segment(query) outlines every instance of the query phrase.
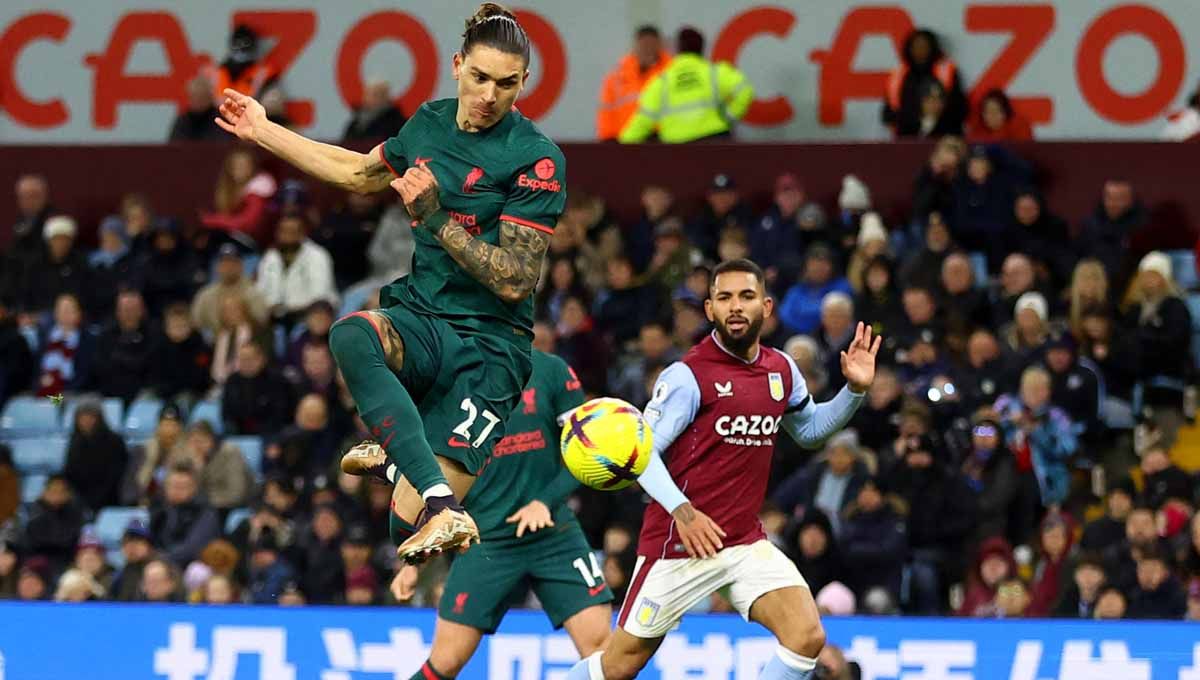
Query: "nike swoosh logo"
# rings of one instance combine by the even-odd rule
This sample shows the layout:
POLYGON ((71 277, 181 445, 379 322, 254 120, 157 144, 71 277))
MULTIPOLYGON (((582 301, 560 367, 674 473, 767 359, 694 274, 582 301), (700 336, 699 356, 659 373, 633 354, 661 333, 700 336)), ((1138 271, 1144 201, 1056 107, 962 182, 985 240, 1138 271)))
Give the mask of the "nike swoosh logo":
POLYGON ((453 439, 449 439, 447 443, 450 446, 454 448, 470 448, 470 444, 464 441, 453 439))
POLYGON ((602 583, 592 588, 589 588, 588 593, 591 598, 599 594, 606 588, 606 584, 602 583))

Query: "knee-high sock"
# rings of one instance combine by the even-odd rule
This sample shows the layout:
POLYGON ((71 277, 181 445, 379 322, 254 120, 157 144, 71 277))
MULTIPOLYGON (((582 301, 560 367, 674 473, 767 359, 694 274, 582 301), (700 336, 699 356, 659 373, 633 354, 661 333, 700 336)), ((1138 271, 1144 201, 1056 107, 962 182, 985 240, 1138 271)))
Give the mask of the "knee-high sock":
POLYGON ((453 680, 452 676, 443 675, 435 669, 433 667, 428 660, 411 676, 409 680, 453 680))
POLYGON ((602 652, 596 652, 590 656, 581 660, 569 670, 566 676, 566 680, 605 680, 602 669, 601 662, 602 652))
POLYGON ((816 666, 816 660, 812 658, 801 656, 781 646, 776 648, 776 653, 764 667, 759 676, 759 680, 811 680, 816 666))
POLYGON ((425 436, 421 416, 410 394, 393 371, 387 366, 381 342, 371 321, 359 316, 351 316, 334 323, 329 335, 330 348, 342 372, 360 415, 399 472, 422 494, 435 484, 448 484, 425 436))

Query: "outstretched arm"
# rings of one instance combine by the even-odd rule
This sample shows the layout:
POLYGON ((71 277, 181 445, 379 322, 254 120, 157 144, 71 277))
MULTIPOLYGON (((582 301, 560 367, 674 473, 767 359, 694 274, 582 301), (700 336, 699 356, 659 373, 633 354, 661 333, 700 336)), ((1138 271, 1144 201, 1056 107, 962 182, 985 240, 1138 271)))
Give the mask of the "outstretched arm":
POLYGON ((862 403, 866 391, 872 384, 875 371, 875 358, 881 344, 881 336, 872 336, 871 327, 859 322, 855 336, 849 348, 841 353, 841 365, 847 383, 832 400, 818 404, 814 403, 807 391, 803 378, 794 362, 788 357, 793 377, 793 393, 789 401, 789 410, 782 421, 782 426, 796 442, 807 448, 815 448, 846 425, 862 403))
POLYGON ((255 143, 310 175, 346 190, 362 193, 372 193, 386 188, 393 175, 384 161, 378 146, 366 154, 309 139, 269 120, 262 105, 253 98, 231 89, 225 89, 225 98, 219 108, 220 116, 215 120, 218 126, 244 140, 255 143))
POLYGON ((392 181, 391 185, 402 197, 410 215, 438 238, 443 247, 460 266, 503 300, 511 304, 521 302, 534 291, 541 268, 542 258, 549 245, 550 233, 501 219, 499 243, 494 246, 472 236, 466 228, 441 208, 436 179, 431 171, 421 165, 408 169, 403 176, 392 181))

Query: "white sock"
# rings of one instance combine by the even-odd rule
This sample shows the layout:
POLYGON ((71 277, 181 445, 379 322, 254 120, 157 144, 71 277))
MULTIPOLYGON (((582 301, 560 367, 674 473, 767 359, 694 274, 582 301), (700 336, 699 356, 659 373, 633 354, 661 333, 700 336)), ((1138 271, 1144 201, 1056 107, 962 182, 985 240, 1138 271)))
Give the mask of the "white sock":
POLYGON ((800 655, 779 645, 776 649, 776 653, 764 667, 759 676, 759 680, 809 680, 816 666, 816 659, 800 655))
POLYGON ((453 493, 448 484, 443 483, 439 483, 430 487, 421 494, 424 501, 428 501, 432 497, 437 497, 452 496, 453 493))
POLYGON ((582 659, 573 666, 566 674, 565 680, 605 680, 603 674, 601 661, 602 652, 596 652, 586 658, 582 659))
POLYGON ((388 463, 385 473, 387 479, 390 483, 395 484, 397 479, 399 475, 398 470, 395 464, 388 463))

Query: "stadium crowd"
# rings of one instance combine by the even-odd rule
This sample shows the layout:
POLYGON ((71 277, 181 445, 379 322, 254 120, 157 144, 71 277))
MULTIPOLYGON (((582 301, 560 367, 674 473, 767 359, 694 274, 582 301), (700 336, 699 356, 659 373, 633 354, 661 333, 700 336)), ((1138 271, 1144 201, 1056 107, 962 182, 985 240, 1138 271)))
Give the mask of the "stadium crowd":
MULTIPOLYGON (((911 219, 888 225, 873 208, 869 186, 847 174, 835 206, 811 201, 798 175, 782 173, 771 187, 741 187, 731 174, 715 174, 698 211, 681 204, 662 186, 641 188, 641 220, 619 224, 606 211, 604 197, 573 186, 551 244, 536 301, 535 345, 570 362, 588 392, 645 404, 658 373, 710 330, 703 309, 712 264, 747 256, 764 266, 777 312, 763 322, 763 341, 792 355, 818 400, 842 387, 839 355, 861 319, 886 338, 877 379, 852 426, 812 453, 780 438, 768 502, 760 513, 769 536, 795 560, 826 613, 1200 619, 1200 481, 1171 462, 1179 432, 1193 417, 1193 323, 1186 292, 1197 282, 1194 258, 1147 249, 1156 228, 1131 178, 1106 181, 1091 214, 1059 217, 1038 192, 1035 169, 1002 143, 1012 112, 1001 92, 968 111, 957 75, 918 34, 908 68, 936 74, 919 92, 901 72, 884 110, 889 124, 939 139, 915 175, 911 219), (965 119, 984 122, 993 134, 972 135, 960 137, 965 119), (765 189, 772 199, 763 211, 747 199, 765 189), (949 127, 929 116, 957 110, 949 127)), ((193 220, 155 213, 153 196, 115 196, 92 249, 44 176, 25 174, 14 189, 20 220, 0 246, 0 406, 5 406, 0 447, 0 599, 383 604, 395 560, 386 530, 391 488, 341 474, 336 463, 346 448, 368 437, 329 353, 326 336, 336 317, 376 305, 379 287, 406 272, 413 246, 410 223, 394 195, 350 195, 320 211, 303 181, 276 181, 245 148, 232 146, 208 205, 193 220), (22 408, 46 409, 62 410, 61 431, 35 441, 61 443, 42 475, 22 462, 22 408)), ((613 494, 581 489, 571 501, 620 599, 628 584, 645 498, 636 487, 613 494)), ((418 605, 437 601, 446 564, 424 568, 418 605)), ((728 612, 729 601, 717 594, 705 608, 728 612)))

